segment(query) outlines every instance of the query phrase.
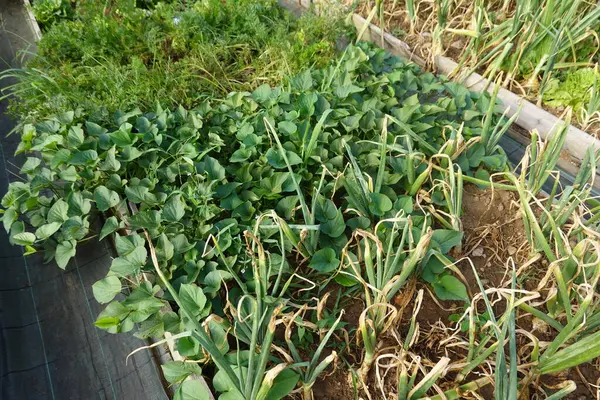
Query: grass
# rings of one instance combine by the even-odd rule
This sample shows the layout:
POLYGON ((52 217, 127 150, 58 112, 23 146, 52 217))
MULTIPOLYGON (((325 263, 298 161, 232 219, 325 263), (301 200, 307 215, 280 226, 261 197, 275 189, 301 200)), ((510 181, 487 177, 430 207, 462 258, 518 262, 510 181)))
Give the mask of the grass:
POLYGON ((333 55, 340 30, 335 20, 307 14, 298 20, 269 0, 262 1, 221 2, 212 0, 188 6, 175 2, 171 4, 161 3, 149 10, 136 8, 126 1, 118 7, 105 8, 93 1, 77 3, 79 12, 75 18, 62 20, 50 26, 38 44, 38 54, 24 69, 8 71, 4 76, 18 77, 18 83, 4 94, 15 94, 10 111, 15 115, 43 118, 67 109, 79 108, 105 119, 114 111, 138 106, 143 108, 154 107, 158 101, 165 107, 183 106, 192 108, 214 95, 223 96, 232 91, 251 90, 264 83, 277 84, 299 71, 311 66, 323 67, 333 55))

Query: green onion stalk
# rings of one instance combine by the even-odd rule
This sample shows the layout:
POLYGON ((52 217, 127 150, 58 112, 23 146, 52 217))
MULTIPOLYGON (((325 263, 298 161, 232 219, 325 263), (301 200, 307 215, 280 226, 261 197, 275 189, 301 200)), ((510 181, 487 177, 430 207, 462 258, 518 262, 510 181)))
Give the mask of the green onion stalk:
POLYGON ((295 322, 306 309, 306 306, 302 306, 297 312, 287 319, 285 333, 285 339, 291 355, 292 369, 299 373, 302 383, 302 392, 303 400, 313 400, 314 397, 312 389, 317 379, 330 364, 334 363, 337 358, 337 354, 334 350, 326 357, 319 361, 324 350, 340 322, 343 315, 343 310, 337 319, 332 325, 321 341, 317 349, 308 362, 304 361, 292 339, 292 333, 295 322))
POLYGON ((405 217, 401 211, 395 218, 385 219, 379 222, 375 227, 373 233, 362 230, 355 231, 352 238, 342 251, 342 268, 340 273, 349 275, 361 283, 365 293, 366 307, 359 319, 359 331, 365 347, 365 356, 359 372, 360 377, 365 378, 375 358, 378 337, 388 329, 396 319, 398 313, 396 308, 391 304, 394 298, 414 272, 417 266, 422 260, 426 253, 433 234, 428 222, 423 224, 418 241, 413 237, 411 217, 405 217), (387 241, 384 245, 378 235, 384 226, 388 226, 387 241), (358 260, 353 256, 350 249, 355 246, 358 251, 358 260))

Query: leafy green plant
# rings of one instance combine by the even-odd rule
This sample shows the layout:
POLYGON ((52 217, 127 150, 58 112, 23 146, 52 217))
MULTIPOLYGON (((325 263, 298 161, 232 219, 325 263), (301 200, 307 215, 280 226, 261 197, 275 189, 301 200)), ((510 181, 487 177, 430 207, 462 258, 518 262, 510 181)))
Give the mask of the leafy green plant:
POLYGON ((32 10, 37 22, 41 24, 44 29, 64 19, 68 20, 74 18, 74 9, 70 0, 35 0, 32 5, 32 10))
MULTIPOLYGON (((224 96, 234 90, 252 90, 263 83, 280 84, 287 77, 312 66, 324 67, 335 54, 335 44, 340 34, 340 24, 336 19, 309 14, 297 19, 271 0, 215 1, 187 3, 177 2, 162 2, 148 9, 137 8, 134 0, 119 1, 118 7, 102 1, 77 2, 78 17, 51 25, 37 45, 38 54, 22 69, 5 71, 3 77, 17 77, 13 87, 3 95, 16 95, 11 104, 11 111, 24 120, 37 120, 80 108, 109 122, 114 111, 139 107, 150 110, 158 102, 170 108, 180 106, 196 107, 208 96, 224 96)), ((56 0, 40 0, 39 4, 52 3, 56 0)))
MULTIPOLYGON (((326 339, 321 347, 300 349, 292 339, 276 345, 289 347, 292 362, 274 357, 275 328, 292 313, 288 307, 302 307, 307 300, 297 295, 321 280, 332 281, 334 270, 337 284, 364 287, 367 308, 360 319, 359 330, 367 349, 362 371, 367 371, 376 351, 377 341, 397 312, 391 301, 413 273, 430 271, 437 293, 465 297, 443 266, 438 272, 424 257, 445 256, 462 238, 460 231, 432 228, 433 219, 425 209, 415 209, 414 195, 433 191, 444 207, 458 213, 460 179, 446 197, 434 181, 448 179, 458 164, 465 180, 473 178, 477 170, 505 171, 505 157, 493 146, 489 154, 478 140, 484 128, 483 117, 490 108, 490 99, 428 74, 388 54, 365 46, 349 46, 337 62, 323 69, 309 69, 290 79, 287 87, 262 84, 250 92, 233 92, 222 98, 211 98, 193 109, 156 107, 151 113, 135 108, 108 118, 79 108, 23 125, 18 152, 28 157, 20 170, 24 180, 12 183, 2 202, 2 222, 13 243, 25 246, 27 253, 44 252, 45 258, 66 269, 82 240, 113 238, 117 254, 106 277, 92 287, 98 301, 107 305, 96 321, 98 327, 112 333, 136 330, 139 337, 161 338, 167 333, 177 337, 177 351, 189 361, 214 363, 217 369, 215 388, 226 398, 255 399, 291 391, 299 380, 306 397, 319 374, 335 360, 332 355, 324 362, 314 355, 325 354, 326 339), (456 145, 463 139, 474 148, 450 151, 451 157, 438 155, 451 147, 446 132, 462 132, 452 137, 456 145), (131 287, 131 293, 116 299, 123 286, 131 287), (98 215, 105 221, 99 230, 92 223, 98 215), (176 312, 162 309, 167 302, 177 305, 176 312), (300 350, 308 351, 309 363, 300 350)), ((173 372, 173 382, 179 382, 190 370, 173 372)), ((329 325, 332 330, 341 324, 339 318, 329 325)))
POLYGON ((571 107, 582 123, 587 126, 598 110, 598 96, 600 77, 600 73, 597 68, 582 68, 566 73, 564 79, 560 80, 556 78, 549 81, 547 89, 544 92, 544 103, 552 107, 571 107))

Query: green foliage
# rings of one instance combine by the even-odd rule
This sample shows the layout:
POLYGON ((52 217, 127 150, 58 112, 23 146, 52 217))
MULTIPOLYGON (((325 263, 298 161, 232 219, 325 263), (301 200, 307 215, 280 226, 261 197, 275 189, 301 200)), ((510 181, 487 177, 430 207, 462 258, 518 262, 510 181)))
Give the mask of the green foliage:
MULTIPOLYGON (((231 239, 262 210, 281 208, 284 200, 293 202, 292 174, 287 171, 267 135, 263 119, 275 121, 275 126, 296 126, 279 131, 295 172, 294 177, 309 196, 319 184, 317 178, 323 165, 331 174, 345 170, 343 142, 353 149, 352 158, 360 169, 347 178, 346 190, 347 202, 354 204, 354 190, 377 176, 381 151, 369 143, 357 145, 357 141, 376 137, 386 114, 394 115, 412 126, 414 132, 427 140, 425 154, 444 143, 443 130, 458 124, 454 116, 470 109, 487 109, 486 99, 467 92, 455 98, 448 89, 455 91, 454 84, 434 81, 432 74, 419 75, 416 69, 380 52, 369 50, 370 58, 359 48, 350 48, 341 69, 314 70, 311 80, 319 90, 300 91, 262 86, 250 94, 232 93, 221 103, 205 103, 198 109, 189 111, 181 107, 174 112, 158 107, 154 113, 143 114, 137 109, 127 113, 116 113, 114 122, 101 127, 79 112, 63 114, 25 128, 19 152, 28 153, 39 152, 40 157, 30 157, 21 170, 29 176, 29 183, 13 183, 4 199, 5 226, 9 232, 16 213, 26 215, 43 243, 83 239, 87 235, 92 203, 98 210, 115 212, 125 200, 137 204, 141 211, 124 222, 136 229, 148 229, 155 240, 164 233, 175 248, 174 265, 181 265, 182 252, 203 248, 209 236, 218 233, 222 251, 239 249, 241 244, 231 239), (221 233, 213 224, 230 217, 229 229, 221 233), (356 128, 348 127, 349 114, 360 120, 356 128), (348 87, 361 88, 362 94, 349 96, 348 87), (53 189, 54 196, 39 195, 48 189, 53 189), (414 91, 422 93, 416 104, 414 91), (368 70, 376 71, 376 75, 363 75, 368 70), (74 225, 80 229, 73 235, 71 229, 74 225), (408 105, 402 98, 411 98, 408 105)), ((395 213, 392 204, 401 207, 397 195, 405 191, 409 176, 401 158, 386 158, 382 194, 367 193, 365 215, 374 220, 395 213)), ((314 210, 324 246, 340 250, 344 243, 345 219, 333 203, 328 200, 314 210)), ((388 140, 417 148, 421 144, 405 134, 405 125, 392 124, 388 129, 388 140)), ((485 159, 466 152, 456 159, 468 171, 478 168, 485 159)), ((478 133, 482 121, 472 120, 464 128, 467 139, 478 133)), ((111 219, 103 233, 116 230, 119 222, 111 219)), ((326 181, 323 193, 331 193, 333 186, 326 181)))
POLYGON ((462 282, 457 278, 447 273, 441 274, 433 284, 434 289, 437 297, 442 300, 457 300, 468 301, 469 299, 466 288, 462 282))
POLYGON ((11 105, 12 112, 24 119, 39 119, 68 110, 82 109, 109 122, 112 112, 138 106, 148 109, 159 103, 168 107, 195 107, 207 96, 216 95, 223 96, 232 91, 250 90, 264 83, 278 84, 286 77, 314 65, 322 68, 333 56, 341 25, 337 21, 309 14, 297 20, 273 0, 218 1, 160 3, 149 9, 136 8, 134 0, 124 0, 112 5, 104 1, 89 0, 76 2, 77 16, 70 20, 63 20, 50 26, 38 44, 38 54, 23 70, 7 72, 21 80, 13 89, 17 99, 11 105))
POLYGON ((544 103, 552 107, 572 107, 577 116, 582 116, 582 111, 587 110, 592 97, 592 90, 600 79, 600 72, 593 68, 581 68, 567 73, 560 79, 556 78, 549 81, 548 86, 544 94, 544 103))
MULTIPOLYGON (((465 142, 482 134, 484 116, 491 99, 434 76, 380 50, 350 46, 338 62, 323 69, 308 69, 291 80, 289 87, 261 85, 251 92, 232 92, 224 98, 207 99, 194 109, 157 107, 152 111, 115 112, 110 121, 82 110, 62 113, 24 126, 18 152, 29 156, 22 170, 26 180, 12 184, 2 200, 4 226, 15 242, 44 252, 47 260, 55 259, 62 269, 76 253, 77 244, 95 234, 88 221, 101 212, 106 218, 99 236, 113 238, 118 253, 107 276, 92 287, 98 302, 108 303, 95 325, 111 333, 131 331, 138 323, 138 337, 162 337, 166 331, 178 336, 178 352, 192 360, 201 360, 207 351, 219 369, 213 383, 224 398, 282 397, 297 384, 297 373, 273 364, 268 355, 279 313, 287 312, 287 292, 300 273, 308 279, 328 279, 344 258, 354 260, 346 247, 352 232, 358 228, 367 236, 375 232, 373 242, 386 244, 385 275, 373 276, 373 287, 385 288, 385 293, 374 293, 378 300, 389 302, 430 251, 445 253, 461 242, 461 234, 453 230, 431 230, 432 220, 422 207, 415 207, 413 197, 419 191, 432 192, 432 206, 447 212, 451 206, 433 182, 444 178, 445 161, 434 157, 447 143, 448 131, 462 132, 465 142), (243 360, 243 345, 255 350, 260 342, 262 349, 243 360), (131 293, 115 299, 122 286, 133 286, 131 293), (177 312, 163 310, 167 301, 177 302, 177 312), (131 232, 127 237, 120 234, 123 227, 131 232), (236 342, 239 347, 231 351, 228 344, 236 342), (460 119, 470 113, 468 122, 460 119)), ((496 149, 490 154, 477 142, 464 151, 454 152, 452 160, 469 177, 479 170, 504 171, 506 158, 496 149), (498 157, 497 163, 486 162, 486 157, 498 157)), ((455 299, 466 296, 451 275, 432 272, 455 299)), ((353 286, 361 276, 361 267, 337 276, 343 285, 353 286)), ((306 372, 312 381, 333 359, 321 364, 314 359, 306 372)), ((189 373, 173 367, 168 373, 177 381, 189 373)), ((189 387, 185 384, 177 390, 184 399, 189 387)), ((372 319, 385 320, 379 311, 372 319)), ((367 267, 371 256, 360 259, 367 267)))
POLYGON ((34 0, 32 6, 32 11, 37 21, 43 29, 52 25, 64 19, 72 19, 74 15, 74 8, 70 0, 34 0))

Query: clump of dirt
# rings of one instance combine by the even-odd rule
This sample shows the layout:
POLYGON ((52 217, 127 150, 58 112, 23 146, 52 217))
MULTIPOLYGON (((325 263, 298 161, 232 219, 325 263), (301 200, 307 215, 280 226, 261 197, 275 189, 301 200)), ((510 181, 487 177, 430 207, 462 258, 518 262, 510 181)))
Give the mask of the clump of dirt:
POLYGON ((439 321, 447 322, 449 318, 457 309, 461 307, 461 303, 448 301, 443 304, 435 299, 434 294, 428 290, 424 293, 424 300, 421 306, 421 309, 417 315, 416 320, 422 325, 428 326, 436 324, 439 321))
MULTIPOLYGON (((486 287, 500 287, 510 279, 511 265, 507 265, 507 260, 512 259, 517 268, 528 260, 530 251, 517 197, 514 192, 488 189, 481 190, 471 184, 465 187, 463 198, 463 214, 461 220, 463 225, 464 235, 462 254, 457 254, 456 259, 468 256, 473 263, 482 284, 486 287)), ((468 262, 463 262, 459 264, 460 271, 465 275, 467 283, 471 292, 478 292, 478 287, 472 268, 468 262)))
POLYGON ((365 307, 364 303, 361 299, 355 298, 351 298, 342 303, 340 307, 344 310, 344 314, 342 317, 342 322, 345 322, 347 330, 351 330, 357 328, 359 323, 359 319, 365 307))
POLYGON ((355 390, 349 380, 349 372, 343 368, 337 368, 332 374, 325 376, 317 380, 313 388, 314 400, 333 400, 346 399, 350 400, 354 399, 358 389, 355 390))

